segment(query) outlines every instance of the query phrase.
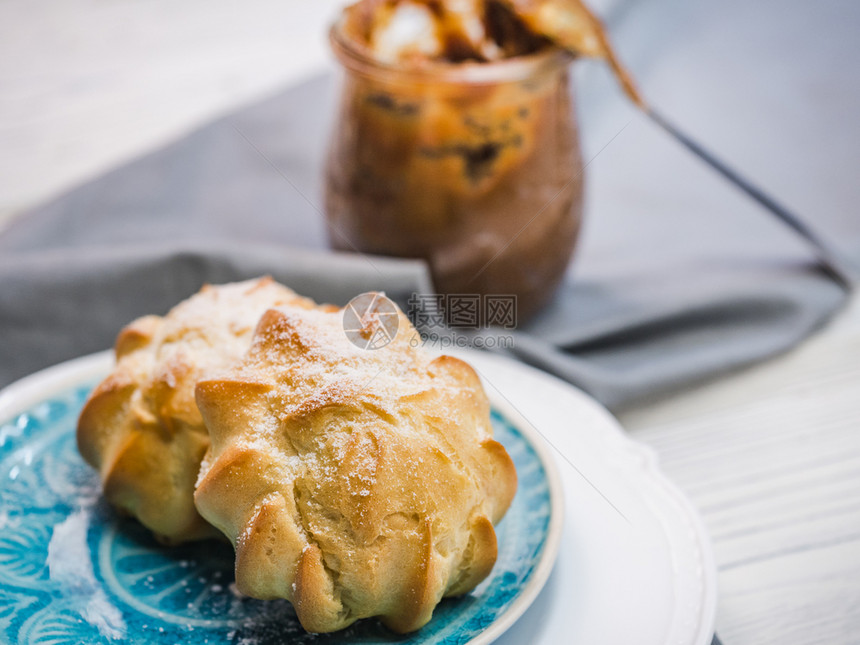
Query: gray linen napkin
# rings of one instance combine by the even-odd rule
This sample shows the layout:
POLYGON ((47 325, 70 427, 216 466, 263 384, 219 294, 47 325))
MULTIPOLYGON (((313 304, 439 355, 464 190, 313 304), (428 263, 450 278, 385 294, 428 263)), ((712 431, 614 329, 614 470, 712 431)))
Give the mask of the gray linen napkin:
MULTIPOLYGON (((122 167, 16 219, 0 236, 0 385, 58 361, 109 346, 119 328, 138 314, 163 312, 206 282, 222 282, 267 273, 315 299, 343 304, 355 293, 382 288, 406 307, 410 293, 431 290, 421 263, 328 253, 320 207, 321 169, 336 90, 331 78, 321 76, 205 126, 177 142, 122 167)), ((845 293, 816 270, 813 258, 800 242, 689 157, 611 94, 616 91, 604 73, 593 67, 578 70, 586 99, 581 105, 589 193, 587 220, 577 259, 562 290, 546 310, 513 334, 514 346, 506 352, 579 385, 613 409, 640 402, 786 351, 826 322, 845 300, 845 293)), ((635 72, 664 94, 665 105, 684 104, 664 88, 692 87, 689 73, 681 86, 675 82, 705 36, 672 41, 673 55, 660 57, 658 49, 627 36, 621 25, 622 42, 633 43, 630 60, 644 61, 635 72)), ((857 222, 828 207, 816 216, 825 233, 857 234, 857 222)), ((805 151, 807 162, 836 171, 851 163, 852 147, 842 147, 833 159, 805 151)), ((717 14, 711 19, 696 18, 701 29, 731 29, 717 14)), ((789 157, 791 138, 778 138, 771 158, 789 157)), ((732 50, 720 53, 734 80, 751 69, 730 66, 732 50)), ((746 142, 748 134, 717 133, 725 141, 746 142)), ((846 196, 821 192, 822 203, 833 205, 846 196)), ((699 86, 720 85, 718 67, 699 86)), ((784 28, 768 15, 774 35, 784 28)), ((642 16, 634 15, 625 24, 645 24, 642 16)))
MULTIPOLYGON (((325 252, 324 222, 315 205, 328 117, 314 107, 333 103, 331 80, 321 77, 201 129, 182 140, 103 176, 16 220, 0 237, 0 384, 55 362, 110 346, 119 327, 144 313, 162 313, 207 281, 215 283, 268 274, 317 299, 343 304, 359 292, 382 288, 406 308, 410 294, 432 290, 423 263, 325 252)), ((727 267, 686 267, 683 274, 670 264, 620 276, 581 273, 571 276, 551 305, 534 320, 517 330, 509 353, 580 386, 614 409, 762 359, 792 346, 824 322, 845 298, 840 289, 798 260, 794 265, 734 263, 727 267)))
POLYGON ((379 288, 399 303, 406 303, 413 293, 427 293, 432 288, 423 262, 382 258, 365 259, 358 256, 315 252, 263 244, 221 243, 171 245, 152 244, 84 247, 74 250, 48 250, 0 256, 0 386, 51 364, 111 347, 119 329, 134 318, 151 313, 165 314, 174 304, 196 292, 206 282, 217 284, 269 274, 303 294, 313 295, 319 302, 346 303, 356 294, 379 288))

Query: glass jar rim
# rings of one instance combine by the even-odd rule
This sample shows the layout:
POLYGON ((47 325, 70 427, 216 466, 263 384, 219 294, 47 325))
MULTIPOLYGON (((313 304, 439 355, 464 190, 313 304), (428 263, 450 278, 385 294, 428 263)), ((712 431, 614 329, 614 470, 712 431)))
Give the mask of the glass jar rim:
POLYGON ((368 49, 356 45, 354 41, 344 36, 340 21, 332 25, 329 32, 329 39, 334 54, 346 69, 368 76, 384 75, 391 80, 401 80, 409 82, 423 82, 480 85, 523 81, 541 74, 565 68, 576 58, 571 52, 556 46, 549 46, 534 53, 488 62, 469 61, 457 63, 429 61, 426 66, 406 67, 380 61, 372 57, 368 49))

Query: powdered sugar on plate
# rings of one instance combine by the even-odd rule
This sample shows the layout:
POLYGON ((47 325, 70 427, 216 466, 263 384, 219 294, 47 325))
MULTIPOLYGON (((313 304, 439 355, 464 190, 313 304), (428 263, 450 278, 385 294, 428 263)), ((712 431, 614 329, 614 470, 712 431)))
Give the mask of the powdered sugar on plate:
POLYGON ((111 603, 97 581, 94 573, 87 543, 87 537, 90 521, 90 509, 79 509, 54 526, 48 548, 47 563, 49 570, 50 579, 72 604, 84 620, 96 627, 103 636, 114 640, 124 638, 127 628, 121 612, 111 603))

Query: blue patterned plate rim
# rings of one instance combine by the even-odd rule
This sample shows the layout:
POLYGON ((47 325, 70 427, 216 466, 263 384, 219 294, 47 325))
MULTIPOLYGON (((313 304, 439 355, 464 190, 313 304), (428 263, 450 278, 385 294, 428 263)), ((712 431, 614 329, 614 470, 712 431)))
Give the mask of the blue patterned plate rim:
MULTIPOLYGON (((147 532, 131 520, 117 520, 103 503, 96 504, 98 489, 91 484, 95 477, 82 463, 69 467, 60 455, 74 452, 73 418, 89 388, 108 372, 113 360, 111 352, 103 352, 54 366, 16 382, 0 392, 0 472, 12 485, 3 484, 3 501, 0 505, 0 528, 13 528, 0 536, 0 635, 21 642, 59 642, 74 630, 96 629, 101 642, 146 642, 150 637, 174 638, 196 643, 223 642, 248 645, 259 641, 243 637, 240 627, 249 625, 247 614, 280 613, 284 620, 296 622, 287 602, 270 612, 272 605, 244 599, 235 620, 220 618, 235 610, 211 600, 230 596, 208 592, 222 587, 215 578, 224 572, 194 561, 193 552, 184 559, 150 561, 159 553, 147 532), (51 551, 59 536, 67 543, 77 539, 90 555, 89 570, 57 565, 51 551), (30 489, 47 490, 69 490, 70 481, 88 479, 90 483, 72 482, 93 507, 86 511, 65 500, 43 500, 30 489), (163 603, 162 587, 198 594, 186 610, 164 612, 151 598, 163 603), (44 481, 35 486, 35 476, 21 476, 21 466, 41 461, 44 481), (77 590, 90 579, 94 588, 84 588, 86 605, 76 593, 57 592, 57 582, 77 590), (29 506, 16 516, 14 506, 6 507, 18 488, 29 506), (52 435, 39 442, 40 425, 32 420, 40 415, 46 419, 44 433, 52 435), (165 572, 188 574, 163 583, 165 572), (33 531, 45 538, 42 552, 33 546, 39 539, 33 531), (13 442, 23 434, 29 442, 21 448, 13 442), (138 630, 159 630, 138 640, 138 630), (124 620, 118 606, 133 616, 124 620), (44 517, 44 527, 31 517, 44 517), (26 547, 23 557, 14 551, 26 547), (27 529, 32 534, 16 535, 27 529)), ((441 604, 429 626, 405 638, 380 637, 377 627, 365 626, 318 639, 291 633, 291 642, 415 643, 441 645, 482 645, 497 639, 528 609, 547 581, 558 554, 563 522, 562 484, 556 466, 543 439, 508 402, 490 394, 496 433, 512 452, 520 477, 520 490, 507 519, 499 525, 499 562, 490 577, 471 596, 441 604)), ((218 555, 225 564, 232 553, 218 555)))

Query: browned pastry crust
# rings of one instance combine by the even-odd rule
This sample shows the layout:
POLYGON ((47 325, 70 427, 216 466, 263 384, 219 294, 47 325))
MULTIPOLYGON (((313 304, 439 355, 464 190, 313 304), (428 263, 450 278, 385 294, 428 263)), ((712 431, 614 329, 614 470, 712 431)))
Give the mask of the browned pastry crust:
POLYGON ((249 347, 255 326, 263 312, 276 304, 310 308, 314 304, 268 278, 219 286, 207 286, 190 299, 179 304, 164 317, 146 316, 133 322, 120 332, 115 345, 116 365, 112 373, 92 392, 79 418, 77 437, 80 454, 100 473, 106 498, 116 507, 136 517, 164 542, 175 543, 218 535, 217 531, 200 517, 193 504, 193 492, 201 460, 209 445, 209 436, 194 400, 194 385, 205 371, 220 368, 241 357, 249 347))
POLYGON ((264 314, 246 358, 223 373, 197 383, 197 403, 210 432, 212 444, 202 464, 195 501, 202 515, 226 534, 236 547, 236 580, 240 591, 260 599, 285 598, 293 603, 303 627, 314 632, 336 631, 363 617, 377 616, 394 631, 407 632, 424 626, 442 597, 467 593, 489 574, 498 553, 493 525, 503 517, 516 491, 516 472, 504 448, 492 438, 487 398, 474 371, 461 360, 445 356, 434 358, 424 351, 410 322, 399 312, 399 330, 391 344, 371 351, 352 346, 344 333, 341 313, 278 308, 264 314))

